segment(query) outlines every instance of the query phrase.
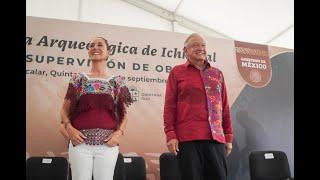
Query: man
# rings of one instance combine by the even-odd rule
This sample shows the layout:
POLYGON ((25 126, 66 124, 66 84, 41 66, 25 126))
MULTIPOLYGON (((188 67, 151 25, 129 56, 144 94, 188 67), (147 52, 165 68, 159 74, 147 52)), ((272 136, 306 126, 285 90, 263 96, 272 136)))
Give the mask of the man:
POLYGON ((194 33, 189 36, 185 41, 184 46, 184 52, 187 57, 186 63, 174 67, 169 74, 167 82, 164 109, 164 129, 167 140, 167 146, 169 150, 177 155, 180 174, 182 180, 227 180, 227 174, 226 156, 230 154, 232 147, 232 142, 233 136, 232 131, 232 127, 225 83, 222 72, 208 63, 206 59, 206 43, 204 39, 201 35, 194 33))

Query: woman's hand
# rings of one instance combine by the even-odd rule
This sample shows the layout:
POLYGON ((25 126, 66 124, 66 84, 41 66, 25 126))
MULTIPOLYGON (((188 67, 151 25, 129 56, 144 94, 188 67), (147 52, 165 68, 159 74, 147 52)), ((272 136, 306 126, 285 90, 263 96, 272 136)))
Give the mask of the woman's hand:
POLYGON ((86 137, 78 130, 71 125, 71 123, 68 123, 66 127, 66 129, 68 133, 69 137, 71 141, 74 146, 78 145, 84 142, 85 137, 86 138, 88 137, 86 137))
POLYGON ((119 145, 120 140, 122 136, 122 131, 120 130, 116 130, 118 131, 114 131, 108 138, 104 140, 108 146, 113 147, 119 145))

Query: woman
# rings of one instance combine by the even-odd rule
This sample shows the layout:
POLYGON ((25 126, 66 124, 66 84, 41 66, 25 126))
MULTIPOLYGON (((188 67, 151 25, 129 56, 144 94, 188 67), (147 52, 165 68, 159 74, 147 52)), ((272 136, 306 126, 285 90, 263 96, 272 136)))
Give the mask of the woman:
POLYGON ((97 180, 109 180, 113 179, 113 174, 119 151, 118 145, 123 134, 127 123, 126 112, 126 108, 133 102, 129 91, 125 84, 125 78, 121 76, 109 75, 105 70, 105 65, 110 54, 107 40, 101 37, 98 37, 91 40, 88 53, 92 63, 91 69, 89 73, 82 73, 74 74, 70 80, 69 85, 61 111, 61 115, 62 121, 70 139, 69 148, 69 159, 71 166, 73 180, 91 180, 92 176, 97 180))

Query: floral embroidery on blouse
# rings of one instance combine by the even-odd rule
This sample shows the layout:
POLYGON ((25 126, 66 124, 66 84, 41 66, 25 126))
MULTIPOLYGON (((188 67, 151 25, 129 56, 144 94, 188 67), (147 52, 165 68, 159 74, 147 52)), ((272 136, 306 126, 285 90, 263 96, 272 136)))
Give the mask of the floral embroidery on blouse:
POLYGON ((69 82, 69 86, 65 99, 71 100, 71 119, 78 114, 84 111, 94 108, 103 108, 111 110, 115 113, 116 120, 122 120, 126 112, 125 106, 128 107, 133 101, 129 90, 125 82, 125 77, 121 76, 112 76, 106 79, 98 78, 92 78, 88 77, 85 73, 79 73, 73 75, 69 82), (89 97, 86 95, 92 95, 89 97), (98 96, 91 96, 96 95, 98 96))

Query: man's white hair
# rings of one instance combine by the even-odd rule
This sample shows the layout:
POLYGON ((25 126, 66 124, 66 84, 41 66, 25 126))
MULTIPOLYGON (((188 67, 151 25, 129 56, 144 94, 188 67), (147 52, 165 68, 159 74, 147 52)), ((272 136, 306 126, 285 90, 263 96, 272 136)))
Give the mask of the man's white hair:
POLYGON ((187 37, 187 38, 184 43, 184 47, 187 47, 191 38, 197 36, 202 37, 200 38, 204 39, 204 40, 205 42, 205 38, 203 36, 203 35, 197 33, 193 33, 191 34, 187 37))

